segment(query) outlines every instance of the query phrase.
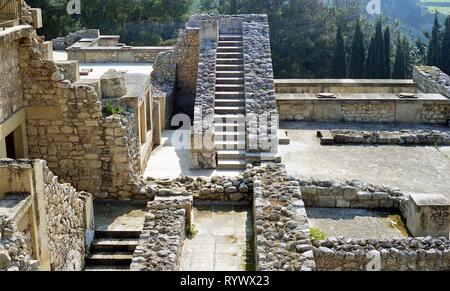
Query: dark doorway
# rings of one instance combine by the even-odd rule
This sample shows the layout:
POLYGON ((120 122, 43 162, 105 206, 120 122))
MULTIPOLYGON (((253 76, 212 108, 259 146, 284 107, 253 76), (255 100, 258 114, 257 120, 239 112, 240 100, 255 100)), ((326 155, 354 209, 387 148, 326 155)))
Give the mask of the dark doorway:
POLYGON ((12 159, 16 159, 16 152, 15 145, 14 132, 12 132, 5 138, 6 148, 7 158, 12 159))

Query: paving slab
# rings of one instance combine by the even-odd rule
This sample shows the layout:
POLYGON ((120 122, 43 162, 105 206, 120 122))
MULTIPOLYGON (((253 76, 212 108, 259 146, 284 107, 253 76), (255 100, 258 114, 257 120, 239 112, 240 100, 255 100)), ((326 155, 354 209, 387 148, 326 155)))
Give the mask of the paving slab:
POLYGON ((127 202, 102 202, 94 202, 95 227, 97 231, 142 231, 145 219, 145 205, 134 205, 127 202))

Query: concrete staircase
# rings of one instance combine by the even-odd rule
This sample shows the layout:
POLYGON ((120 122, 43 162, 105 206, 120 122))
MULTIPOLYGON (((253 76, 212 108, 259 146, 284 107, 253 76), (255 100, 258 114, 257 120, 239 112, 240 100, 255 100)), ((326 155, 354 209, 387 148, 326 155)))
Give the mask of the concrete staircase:
POLYGON ((215 131, 216 147, 218 154, 218 163, 217 168, 221 170, 241 170, 246 168, 245 113, 244 65, 243 54, 243 39, 242 34, 220 34, 217 51, 215 103, 215 131))
POLYGON ((95 231, 95 237, 91 245, 90 253, 86 258, 86 264, 85 271, 129 271, 134 251, 138 245, 139 237, 141 232, 137 231, 95 231))

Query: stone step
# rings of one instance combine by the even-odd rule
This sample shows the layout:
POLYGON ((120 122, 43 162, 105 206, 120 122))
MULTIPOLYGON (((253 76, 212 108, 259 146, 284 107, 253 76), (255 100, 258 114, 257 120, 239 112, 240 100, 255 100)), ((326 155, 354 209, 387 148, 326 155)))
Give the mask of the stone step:
POLYGON ((99 238, 101 239, 96 239, 92 242, 91 247, 91 251, 95 252, 98 251, 105 251, 126 252, 133 252, 137 246, 139 241, 139 239, 135 239, 109 238, 99 238))
POLYGON ((97 265, 122 266, 130 266, 133 257, 133 253, 129 252, 94 252, 96 253, 89 254, 86 258, 86 262, 87 266, 94 265, 99 266, 97 265))
POLYGON ((245 160, 246 156, 246 151, 244 150, 219 150, 218 152, 217 150, 218 159, 221 160, 245 160))
POLYGON ((125 271, 129 271, 130 268, 127 266, 117 266, 99 265, 91 265, 85 267, 84 271, 88 271, 95 272, 93 271, 102 272, 110 272, 125 271))
POLYGON ((216 78, 243 78, 244 76, 244 72, 242 71, 216 71, 216 78))
POLYGON ((218 114, 245 114, 246 110, 247 109, 243 106, 225 106, 227 107, 216 106, 215 109, 215 113, 218 114))
POLYGON ((245 160, 240 160, 230 159, 232 160, 224 159, 220 159, 218 160, 217 169, 222 170, 245 170, 246 168, 246 164, 247 164, 245 160))
POLYGON ((243 53, 241 52, 221 52, 217 53, 217 58, 243 58, 243 53))
POLYGON ((225 78, 216 78, 216 84, 232 84, 243 85, 244 83, 244 78, 234 78, 229 77, 225 78))
POLYGON ((243 41, 243 35, 241 34, 220 34, 219 37, 219 41, 243 41))
POLYGON ((217 53, 226 52, 238 52, 242 53, 243 51, 243 47, 241 46, 222 46, 217 48, 217 53))
POLYGON ((214 117, 215 122, 218 124, 223 123, 227 124, 232 123, 240 123, 244 124, 246 119, 244 114, 218 114, 216 113, 214 117))
POLYGON ((215 134, 215 140, 216 142, 225 141, 245 141, 245 139, 246 133, 241 131, 242 132, 234 131, 227 131, 229 132, 223 131, 216 131, 215 134))
POLYGON ((223 64, 217 64, 216 67, 216 71, 231 71, 236 72, 234 71, 239 71, 243 73, 244 71, 244 66, 242 64, 236 65, 231 64, 227 64, 221 65, 223 64))
POLYGON ((215 88, 216 90, 216 92, 244 92, 244 86, 242 83, 241 85, 237 84, 216 84, 215 88))
POLYGON ((224 91, 222 92, 216 92, 215 94, 215 98, 218 99, 244 99, 245 101, 245 92, 243 91, 224 91))
POLYGON ((245 130, 245 123, 243 122, 239 122, 241 123, 216 123, 214 124, 215 128, 215 130, 219 132, 230 131, 236 132, 245 130))
POLYGON ((220 40, 219 38, 218 47, 238 47, 236 46, 242 47, 243 45, 243 40, 220 40))
POLYGON ((245 141, 240 140, 236 141, 215 141, 215 146, 217 150, 245 150, 246 146, 246 145, 245 141))
POLYGON ((138 239, 140 236, 141 232, 139 231, 108 231, 96 230, 95 233, 95 238, 99 239, 102 238, 115 238, 130 239, 135 238, 133 239, 138 239))
POLYGON ((237 64, 235 65, 243 64, 243 58, 217 58, 216 60, 216 64, 237 64))
POLYGON ((245 106, 245 99, 241 98, 239 99, 215 99, 215 106, 225 106, 223 107, 232 106, 245 106))

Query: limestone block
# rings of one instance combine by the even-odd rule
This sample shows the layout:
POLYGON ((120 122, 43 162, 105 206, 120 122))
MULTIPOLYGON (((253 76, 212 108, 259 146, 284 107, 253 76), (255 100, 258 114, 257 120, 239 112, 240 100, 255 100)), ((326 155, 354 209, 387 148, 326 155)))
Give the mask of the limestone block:
POLYGON ((42 12, 40 8, 30 8, 30 9, 32 16, 32 22, 33 28, 38 29, 43 27, 42 14, 42 12))
POLYGON ((447 237, 447 239, 450 233, 450 200, 442 194, 411 194, 409 199, 403 203, 401 209, 406 220, 408 229, 416 237, 422 236, 447 237))
POLYGON ((106 72, 101 78, 101 86, 102 98, 107 98, 122 97, 127 95, 127 88, 125 76, 125 73, 119 72, 113 69, 106 72))
POLYGON ((79 73, 79 65, 78 61, 57 61, 57 66, 63 70, 63 74, 65 79, 72 81, 70 82, 75 82, 79 81, 80 76, 79 73))

